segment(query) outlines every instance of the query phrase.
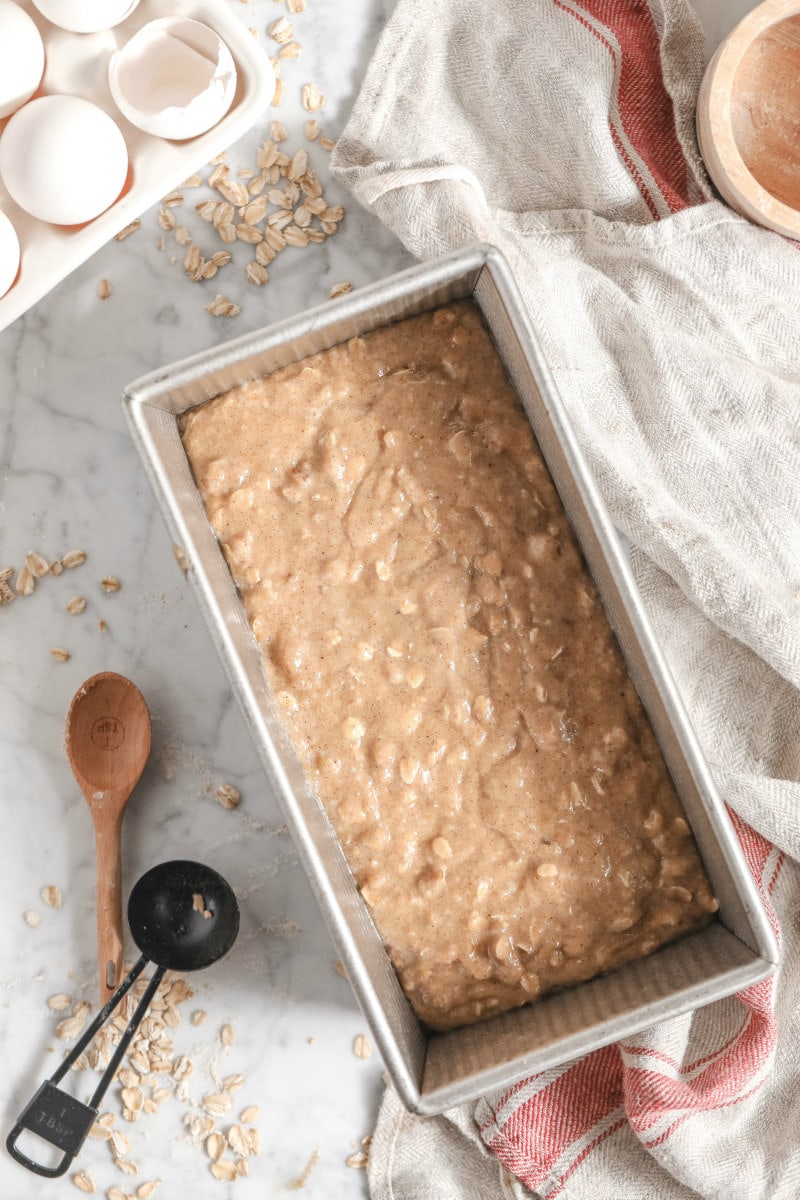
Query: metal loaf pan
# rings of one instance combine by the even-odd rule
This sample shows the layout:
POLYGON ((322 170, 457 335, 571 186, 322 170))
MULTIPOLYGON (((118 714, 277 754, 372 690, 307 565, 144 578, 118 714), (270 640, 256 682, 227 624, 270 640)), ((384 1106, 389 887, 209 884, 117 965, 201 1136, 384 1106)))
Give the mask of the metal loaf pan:
POLYGON ((506 262, 493 246, 474 245, 357 291, 344 298, 146 376, 127 388, 124 401, 131 432, 174 540, 184 548, 191 565, 189 577, 340 956, 399 1095, 409 1110, 431 1115, 632 1034, 652 1024, 733 993, 766 977, 777 965, 778 949, 737 841, 642 606, 623 548, 577 445, 506 262), (517 1010, 447 1033, 428 1034, 412 1013, 320 802, 309 788, 282 731, 261 666, 260 653, 191 474, 178 431, 179 415, 229 389, 357 335, 470 295, 478 304, 530 421, 577 536, 682 801, 721 908, 710 926, 640 961, 517 1010))

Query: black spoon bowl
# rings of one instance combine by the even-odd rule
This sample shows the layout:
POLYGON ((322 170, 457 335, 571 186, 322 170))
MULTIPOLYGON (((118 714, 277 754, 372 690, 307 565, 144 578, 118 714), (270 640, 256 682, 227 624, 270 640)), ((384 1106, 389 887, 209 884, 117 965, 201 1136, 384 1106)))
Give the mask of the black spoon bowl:
POLYGON ((234 893, 224 878, 208 866, 183 859, 158 864, 139 879, 129 896, 128 919, 130 931, 141 955, 121 984, 50 1078, 44 1082, 21 1114, 6 1140, 8 1152, 22 1165, 41 1176, 54 1178, 64 1174, 80 1149, 98 1114, 100 1103, 167 970, 192 971, 208 967, 229 952, 239 932, 239 909, 234 893), (83 1103, 55 1086, 77 1058, 85 1050, 150 961, 157 967, 88 1104, 83 1103), (32 1132, 65 1153, 54 1168, 36 1162, 18 1149, 17 1142, 24 1129, 32 1132))
POLYGON ((137 881, 130 895, 128 905, 128 922, 134 941, 146 959, 165 969, 191 971, 208 967, 226 954, 236 940, 239 927, 239 910, 233 891, 224 879, 210 867, 189 861, 177 860, 155 866, 137 881))

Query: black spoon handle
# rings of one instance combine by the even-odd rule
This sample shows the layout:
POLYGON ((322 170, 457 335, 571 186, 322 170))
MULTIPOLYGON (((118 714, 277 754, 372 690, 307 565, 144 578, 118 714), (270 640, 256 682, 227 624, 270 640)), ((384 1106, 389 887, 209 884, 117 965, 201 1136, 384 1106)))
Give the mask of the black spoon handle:
POLYGON ((97 1109, 109 1085, 112 1081, 127 1048, 146 1012, 163 978, 167 968, 158 965, 141 999, 119 1041, 106 1069, 97 1086, 90 1100, 90 1106, 97 1109))
POLYGON ((43 1083, 16 1122, 6 1141, 7 1150, 17 1162, 41 1176, 53 1178, 63 1175, 80 1149, 97 1116, 100 1102, 115 1074, 126 1050, 148 1007, 166 971, 164 967, 157 967, 88 1104, 84 1104, 55 1086, 108 1019, 149 961, 143 955, 137 962, 70 1052, 48 1080, 43 1083), (34 1161, 17 1148, 16 1144, 23 1130, 31 1131, 66 1153, 55 1167, 47 1167, 34 1161))

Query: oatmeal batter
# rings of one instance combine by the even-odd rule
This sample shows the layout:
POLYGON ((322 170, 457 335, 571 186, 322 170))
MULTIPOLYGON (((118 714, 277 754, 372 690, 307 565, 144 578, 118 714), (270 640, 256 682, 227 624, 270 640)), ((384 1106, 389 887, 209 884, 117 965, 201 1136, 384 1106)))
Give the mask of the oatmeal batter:
POLYGON ((535 441, 474 304, 459 302, 351 341, 230 392, 186 415, 183 436, 186 452, 244 603, 292 744, 334 827, 415 1012, 433 1029, 456 1026, 512 1007, 630 961, 705 923, 716 906, 667 771, 535 441))

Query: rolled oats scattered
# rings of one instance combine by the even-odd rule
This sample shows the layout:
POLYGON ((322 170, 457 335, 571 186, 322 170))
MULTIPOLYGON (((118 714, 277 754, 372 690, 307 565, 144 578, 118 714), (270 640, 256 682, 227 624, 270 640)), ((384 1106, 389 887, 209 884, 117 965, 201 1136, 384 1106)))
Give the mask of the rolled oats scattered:
POLYGON ((86 1193, 96 1193, 96 1186, 91 1174, 87 1171, 82 1171, 72 1176, 72 1181, 76 1188, 86 1193))
POLYGON ((254 197, 259 195, 264 189, 268 181, 265 175, 262 173, 251 179, 247 186, 248 194, 254 197))
POLYGON ((182 189, 196 188, 202 186, 203 181, 201 176, 198 174, 194 174, 185 180, 180 185, 182 189))
POLYGON ((217 188, 229 177, 230 169, 226 164, 220 164, 211 174, 208 181, 208 186, 212 188, 217 188))
POLYGON ((249 1164, 245 1158, 238 1158, 235 1162, 235 1166, 236 1172, 239 1176, 246 1177, 249 1175, 249 1164))
POLYGON ((204 1010, 196 1010, 191 1017, 191 1022, 193 1026, 198 1027, 205 1023, 208 1013, 204 1010))
POLYGON ((15 569, 12 565, 11 566, 0 569, 0 583, 5 583, 13 577, 15 569))
POLYGON ((222 1084, 222 1090, 229 1093, 236 1091, 244 1085, 244 1077, 240 1074, 233 1074, 223 1079, 222 1084))
POLYGON ((40 915, 34 911, 30 910, 25 912, 24 917, 27 924, 31 927, 37 927, 40 923, 40 915))
POLYGON ((203 1106, 208 1113, 214 1116, 222 1116, 229 1112, 233 1102, 232 1096, 224 1093, 208 1093, 203 1098, 203 1106))
POLYGON ((187 227, 182 225, 176 227, 174 236, 177 244, 183 247, 184 246, 190 245, 192 240, 191 235, 187 227))
POLYGON ((220 1031, 220 1041, 225 1046, 231 1046, 235 1043, 236 1037, 235 1031, 232 1025, 228 1024, 225 1024, 220 1031))
POLYGON ((372 1052, 371 1044, 365 1035, 359 1034, 355 1039, 353 1045, 353 1051, 356 1057, 363 1060, 369 1057, 372 1052))
POLYGON ((215 212, 218 204, 212 199, 196 204, 195 209, 200 217, 205 221, 209 222, 213 221, 215 212))
POLYGON ((33 593, 35 586, 35 577, 27 566, 21 569, 16 578, 15 587, 16 593, 21 596, 28 596, 33 593))
POLYGON ((72 1001, 72 997, 64 993, 60 993, 49 997, 47 1003, 49 1008, 54 1011, 62 1011, 69 1007, 72 1001))
POLYGON ((105 300, 110 298, 112 290, 111 285, 108 279, 104 278, 99 281, 97 289, 97 294, 100 300, 105 300))
POLYGON ((293 41, 282 46, 278 53, 279 57, 284 60, 296 60, 301 56, 303 48, 299 42, 293 41))
POLYGON ((162 230, 169 232, 174 229, 176 222, 175 218, 171 211, 162 206, 159 210, 157 218, 159 224, 162 230))
POLYGON ((101 634, 107 632, 108 627, 106 621, 101 618, 98 622, 98 630, 101 634))
POLYGON ((176 189, 167 194, 162 200, 162 205, 165 207, 173 207, 182 204, 184 201, 184 197, 180 191, 176 189))
POLYGON ((49 571, 54 576, 60 576, 63 572, 64 568, 61 560, 54 560, 50 565, 49 571))
POLYGON ((267 199, 263 196, 252 200, 246 205, 242 211, 242 223, 249 226, 255 226, 266 216, 267 210, 267 199))
POLYGON ((115 1184, 106 1192, 107 1200, 132 1200, 131 1195, 115 1184))
POLYGON ((261 1150, 261 1135, 257 1128, 249 1128, 247 1131, 249 1146, 251 1155, 258 1156, 261 1150))
POLYGON ((220 1181, 231 1182, 236 1178, 237 1174, 235 1163, 229 1160, 223 1160, 212 1163, 210 1169, 213 1176, 220 1181))
POLYGON ((159 1179, 145 1182, 138 1187, 136 1191, 136 1196, 137 1200, 149 1200, 154 1194, 156 1190, 160 1185, 162 1181, 159 1179))
POLYGON ((291 224, 286 226, 283 232, 286 243, 291 246, 300 248, 309 245, 309 239, 306 231, 291 224))
MULTIPOLYGON (((236 808, 240 804, 241 796, 238 790, 230 784, 220 784, 215 791, 215 795, 221 805, 228 810, 236 808)), ((226 1029, 231 1027, 225 1026, 226 1029)))
POLYGON ((245 266, 245 275, 249 282, 255 286, 263 286, 268 282, 269 276, 266 268, 257 261, 252 261, 245 266))
POLYGON ((118 592, 121 587, 121 582, 117 577, 107 576, 100 580, 102 590, 107 594, 112 594, 118 592))
POLYGON ((314 83, 310 83, 303 86, 302 93, 302 103, 307 112, 316 112, 321 110, 325 103, 325 97, 318 87, 314 83))
POLYGON ((250 1153, 250 1142, 245 1130, 238 1125, 232 1125, 227 1132, 227 1139, 230 1147, 236 1155, 245 1156, 250 1153))
POLYGON ((73 1015, 59 1023, 56 1027, 55 1033, 59 1040, 68 1041, 76 1037, 82 1032, 85 1025, 85 1017, 73 1015))
POLYGON ((7 582, 3 581, 0 581, 0 606, 5 606, 13 602, 16 597, 14 592, 7 582))
POLYGON ((50 651, 50 655, 53 660, 57 662, 62 663, 69 661, 72 656, 70 651, 62 647, 53 647, 50 651))
POLYGON ((109 1129, 96 1121, 89 1131, 88 1136, 93 1139, 100 1140, 110 1140, 111 1134, 109 1129))
POLYGON ((172 1070, 173 1077, 180 1082, 188 1078, 192 1073, 194 1068, 192 1062, 187 1056, 184 1055, 179 1057, 173 1065, 172 1070))
POLYGON ((111 1141, 113 1153, 116 1158, 123 1158, 130 1150, 130 1143, 125 1134, 117 1130, 111 1130, 111 1141))
POLYGON ((124 1173, 133 1175, 138 1174, 138 1165, 132 1161, 122 1158, 115 1158, 115 1165, 124 1173))
POLYGON ((218 186, 218 190, 223 197, 231 204, 235 206, 245 206, 248 202, 250 197, 246 187, 244 184, 229 180, 224 180, 218 186))
POLYGON ((285 82, 277 78, 275 85, 275 91, 271 102, 273 107, 279 107, 282 105, 285 95, 285 82))
POLYGON ((288 173, 288 178, 293 181, 300 179, 308 170, 309 161, 308 152, 301 148, 292 158, 288 173))
POLYGON ((49 571, 49 563, 38 551, 31 551, 26 555, 25 564, 35 579, 41 578, 49 571))
POLYGON ((87 601, 83 595, 76 595, 69 600, 65 607, 68 614, 75 615, 82 613, 86 608, 87 601))
POLYGON ((322 136, 319 140, 319 145, 324 149, 328 151, 332 151, 336 145, 335 140, 328 137, 322 136))
POLYGON ((62 894, 59 888, 54 885, 48 885, 41 889, 41 897, 48 906, 54 908, 60 908, 62 903, 62 894))
POLYGON ((68 551, 61 559, 61 565, 66 569, 72 569, 83 565, 87 559, 87 554, 82 550, 76 549, 68 551))
POLYGON ((141 219, 136 219, 127 225, 115 236, 115 240, 119 241, 123 240, 140 228, 141 224, 141 219))
POLYGON ((329 298, 332 300, 351 292, 353 287, 352 283, 346 282, 342 282, 332 286, 329 292, 329 298))
POLYGON ((319 1151, 315 1150, 310 1157, 301 1175, 288 1184, 288 1190, 302 1190, 307 1184, 313 1170, 319 1159, 319 1151))
POLYGON ((250 244, 257 244, 264 240, 262 231, 255 226, 243 223, 236 225, 236 235, 237 239, 250 244))
POLYGON ((240 311, 240 307, 229 300, 226 296, 218 294, 210 303, 205 306, 208 313, 213 316, 218 317, 232 317, 238 315, 240 311))
POLYGON ((291 23, 286 17, 281 17, 270 23, 267 29, 268 36, 281 45, 290 41, 293 35, 293 28, 291 23))
POLYGON ((242 1110, 240 1117, 241 1122, 246 1125, 250 1125, 257 1120, 260 1114, 259 1106, 251 1105, 242 1110))
POLYGON ((286 0, 287 8, 288 12, 294 15, 303 13, 306 8, 306 0, 286 0))
POLYGON ((206 1139, 205 1145, 205 1149, 208 1156, 212 1161, 219 1161, 222 1157, 226 1148, 226 1139, 221 1132, 215 1131, 206 1139))
POLYGON ((365 1168, 368 1164, 368 1155, 366 1151, 362 1150, 349 1156, 345 1161, 345 1165, 351 1168, 365 1168))
POLYGON ((136 1087, 124 1087, 121 1094, 123 1103, 126 1108, 133 1112, 138 1112, 142 1108, 144 1101, 144 1095, 140 1088, 136 1087))
POLYGON ((226 161, 227 157, 227 151, 223 151, 210 160, 208 165, 217 165, 226 161))
MULTIPOLYGON (((146 1074, 150 1068, 150 1060, 137 1050, 135 1050, 127 1054, 129 1060, 142 1074, 146 1074)), ((123 1031, 128 1019, 127 1015, 121 1019, 120 1031, 123 1031)))

